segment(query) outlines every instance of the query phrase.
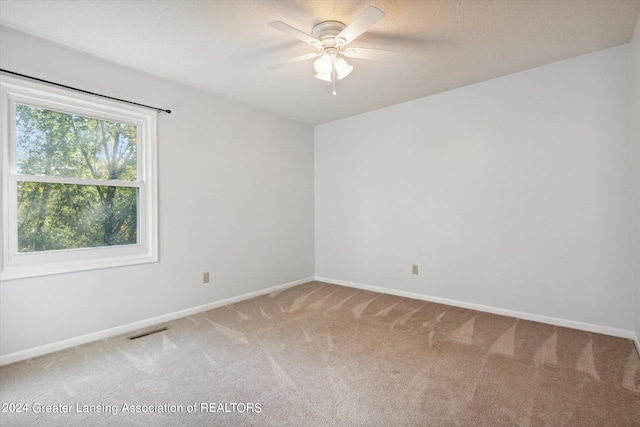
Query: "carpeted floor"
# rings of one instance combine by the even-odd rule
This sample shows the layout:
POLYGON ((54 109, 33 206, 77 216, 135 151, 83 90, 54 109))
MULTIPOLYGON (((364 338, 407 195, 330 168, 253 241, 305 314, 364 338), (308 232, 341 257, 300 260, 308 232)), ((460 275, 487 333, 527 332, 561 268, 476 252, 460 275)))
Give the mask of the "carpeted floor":
POLYGON ((314 282, 163 324, 169 330, 132 341, 119 336, 0 368, 1 426, 197 425, 274 426, 640 426, 640 361, 631 341, 623 339, 416 300, 314 282))

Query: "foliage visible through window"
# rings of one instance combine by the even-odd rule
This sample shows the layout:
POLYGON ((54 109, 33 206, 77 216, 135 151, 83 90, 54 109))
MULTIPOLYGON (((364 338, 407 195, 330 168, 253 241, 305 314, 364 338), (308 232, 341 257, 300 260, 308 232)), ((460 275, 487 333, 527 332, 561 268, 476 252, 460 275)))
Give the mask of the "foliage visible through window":
POLYGON ((137 126, 77 115, 16 103, 16 144, 17 172, 20 176, 17 189, 18 203, 18 252, 26 252, 136 244, 138 240, 137 220, 139 189, 129 183, 137 182, 137 126), (58 177, 51 181, 46 177, 58 177))

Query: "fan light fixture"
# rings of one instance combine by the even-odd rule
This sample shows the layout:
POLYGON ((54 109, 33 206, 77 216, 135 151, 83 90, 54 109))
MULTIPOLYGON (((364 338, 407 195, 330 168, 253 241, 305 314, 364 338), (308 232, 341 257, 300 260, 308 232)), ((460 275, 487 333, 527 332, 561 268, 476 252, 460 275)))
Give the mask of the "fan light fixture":
POLYGON ((315 61, 314 66, 316 73, 315 77, 321 80, 333 83, 333 94, 336 95, 335 84, 336 79, 341 80, 351 73, 353 66, 348 64, 344 58, 339 58, 337 49, 333 48, 326 48, 324 53, 315 61))

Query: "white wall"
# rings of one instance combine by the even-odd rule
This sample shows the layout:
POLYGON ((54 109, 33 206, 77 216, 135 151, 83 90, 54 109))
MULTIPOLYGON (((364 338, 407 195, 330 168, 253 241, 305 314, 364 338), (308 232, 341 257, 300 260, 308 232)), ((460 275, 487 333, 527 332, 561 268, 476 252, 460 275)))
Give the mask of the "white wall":
POLYGON ((640 17, 639 15, 635 28, 633 37, 629 46, 630 72, 631 96, 631 112, 630 116, 631 132, 631 137, 633 149, 634 171, 635 184, 634 189, 635 202, 634 219, 635 223, 634 272, 635 304, 635 324, 636 344, 640 353, 640 17))
POLYGON ((603 327, 629 335, 633 329, 631 207, 631 169, 629 160, 627 46, 621 46, 315 127, 316 275, 324 278, 492 307, 603 327), (419 264, 420 275, 411 275, 411 264, 419 264))
POLYGON ((126 267, 3 282, 0 286, 0 354, 4 356, 69 339, 310 277, 314 276, 313 215, 313 132, 311 127, 243 106, 48 43, 2 27, 0 35, 0 64, 2 68, 138 102, 169 108, 174 113, 159 115, 159 196, 160 262, 141 266, 126 267), (204 271, 211 272, 212 285, 201 284, 204 271))

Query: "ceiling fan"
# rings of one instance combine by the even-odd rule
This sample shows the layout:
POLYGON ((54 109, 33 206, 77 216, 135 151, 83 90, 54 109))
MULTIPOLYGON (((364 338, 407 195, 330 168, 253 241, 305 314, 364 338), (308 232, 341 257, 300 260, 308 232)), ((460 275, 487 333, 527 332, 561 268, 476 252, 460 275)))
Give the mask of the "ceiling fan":
POLYGON ((347 46, 359 36, 385 17, 384 13, 375 7, 369 6, 352 22, 347 26, 341 22, 332 20, 320 22, 312 28, 312 36, 280 21, 269 22, 268 26, 303 41, 316 48, 316 52, 309 53, 268 67, 270 69, 275 69, 295 63, 311 59, 317 58, 313 66, 316 72, 315 78, 332 83, 333 89, 332 95, 336 95, 335 85, 337 80, 341 80, 353 70, 353 66, 347 63, 345 58, 372 59, 382 59, 390 54, 396 54, 397 52, 374 49, 355 48, 347 46))

